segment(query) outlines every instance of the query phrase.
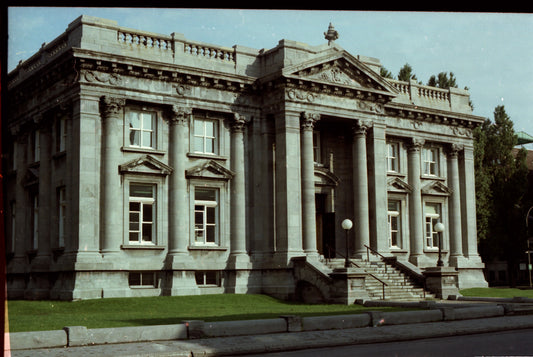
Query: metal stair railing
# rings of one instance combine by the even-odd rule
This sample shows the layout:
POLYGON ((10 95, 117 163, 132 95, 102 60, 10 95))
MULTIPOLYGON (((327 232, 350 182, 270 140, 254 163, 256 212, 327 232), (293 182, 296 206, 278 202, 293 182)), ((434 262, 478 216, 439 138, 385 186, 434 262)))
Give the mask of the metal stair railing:
MULTIPOLYGON (((368 275, 382 284, 382 299, 385 300, 385 286, 388 286, 388 284, 377 277, 373 274, 367 271, 349 258, 348 257, 348 261, 354 266, 358 268, 362 268, 368 275)), ((336 253, 335 254, 340 256, 345 259, 347 257, 346 256, 339 252, 335 250, 332 250, 336 253)), ((331 248, 328 245, 327 250, 328 248, 331 252, 331 248)))

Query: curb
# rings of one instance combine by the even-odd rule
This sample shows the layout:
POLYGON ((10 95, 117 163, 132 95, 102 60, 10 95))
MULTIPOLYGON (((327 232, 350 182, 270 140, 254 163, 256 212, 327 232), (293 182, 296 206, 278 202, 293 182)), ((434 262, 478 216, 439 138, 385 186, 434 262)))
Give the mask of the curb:
MULTIPOLYGON (((210 322, 198 320, 184 321, 180 324, 168 325, 89 329, 84 326, 69 326, 61 330, 9 333, 11 350, 36 349, 63 347, 92 346, 110 344, 159 341, 193 340, 203 338, 264 335, 277 333, 340 330, 358 328, 427 323, 434 322, 466 320, 518 315, 515 304, 487 304, 479 305, 463 304, 459 306, 446 303, 440 304, 424 301, 417 303, 395 302, 378 302, 366 301, 364 306, 399 306, 425 309, 426 310, 391 312, 369 311, 357 314, 309 317, 291 316, 282 316, 274 319, 210 322)), ((520 314, 533 314, 533 305, 527 309, 520 309, 520 314)))

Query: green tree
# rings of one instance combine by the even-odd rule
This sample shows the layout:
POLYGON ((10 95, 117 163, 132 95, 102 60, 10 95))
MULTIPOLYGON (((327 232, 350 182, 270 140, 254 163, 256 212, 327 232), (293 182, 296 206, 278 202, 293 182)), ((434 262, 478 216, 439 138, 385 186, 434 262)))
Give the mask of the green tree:
POLYGON ((414 74, 411 66, 407 63, 400 69, 400 70, 398 74, 398 80, 403 81, 410 82, 408 81, 413 80, 417 81, 416 75, 414 74))
POLYGON ((456 88, 457 88, 456 78, 455 77, 453 73, 454 72, 449 72, 449 77, 447 72, 441 72, 436 76, 434 75, 429 78, 427 85, 444 89, 447 89, 451 87, 456 88))
POLYGON ((392 79, 393 79, 393 76, 391 72, 386 69, 386 68, 382 66, 380 69, 380 75, 385 78, 392 79))
MULTIPOLYGON (((487 119, 474 133, 475 145, 476 193, 476 201, 479 245, 480 253, 485 261, 496 259, 507 261, 509 272, 514 272, 524 251, 526 235, 524 218, 528 207, 526 200, 526 195, 528 187, 526 157, 527 153, 525 149, 512 151, 517 144, 517 137, 514 131, 513 123, 505 111, 504 106, 497 106, 494 112, 494 123, 487 119)), ((512 274, 510 278, 510 284, 514 286, 516 277, 512 274)))

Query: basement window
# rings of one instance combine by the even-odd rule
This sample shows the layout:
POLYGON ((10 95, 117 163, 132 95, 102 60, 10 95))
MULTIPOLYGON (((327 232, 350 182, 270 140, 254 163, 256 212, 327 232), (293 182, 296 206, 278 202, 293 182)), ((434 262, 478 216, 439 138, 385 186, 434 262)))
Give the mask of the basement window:
POLYGON ((157 279, 156 272, 129 272, 129 288, 157 288, 157 279))
POLYGON ((220 272, 218 271, 196 271, 195 273, 196 283, 198 286, 209 287, 217 287, 221 286, 220 272))

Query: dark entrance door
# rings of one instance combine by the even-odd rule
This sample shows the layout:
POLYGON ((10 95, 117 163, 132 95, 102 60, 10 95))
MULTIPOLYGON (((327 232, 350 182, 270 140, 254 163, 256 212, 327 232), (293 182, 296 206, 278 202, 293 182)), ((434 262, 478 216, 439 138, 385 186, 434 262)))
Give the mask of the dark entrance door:
POLYGON ((315 194, 316 216, 316 223, 317 245, 318 252, 326 258, 335 258, 335 212, 326 212, 326 204, 327 194, 315 194))

